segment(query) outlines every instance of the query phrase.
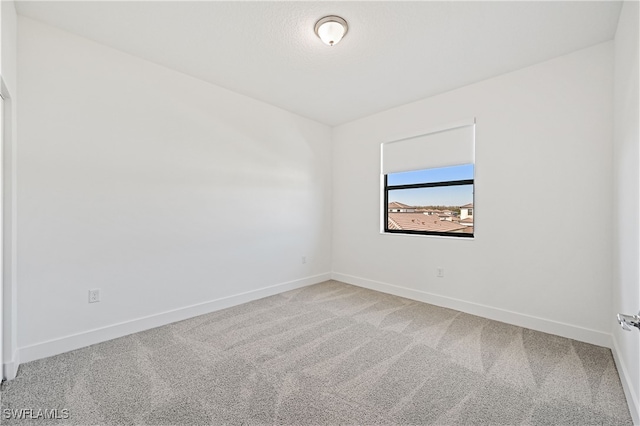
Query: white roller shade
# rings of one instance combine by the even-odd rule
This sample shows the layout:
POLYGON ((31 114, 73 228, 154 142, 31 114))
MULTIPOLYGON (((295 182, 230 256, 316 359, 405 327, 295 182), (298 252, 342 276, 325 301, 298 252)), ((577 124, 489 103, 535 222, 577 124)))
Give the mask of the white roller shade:
POLYGON ((467 124, 418 136, 382 144, 382 174, 388 174, 393 173, 474 163, 474 130, 475 124, 467 124))

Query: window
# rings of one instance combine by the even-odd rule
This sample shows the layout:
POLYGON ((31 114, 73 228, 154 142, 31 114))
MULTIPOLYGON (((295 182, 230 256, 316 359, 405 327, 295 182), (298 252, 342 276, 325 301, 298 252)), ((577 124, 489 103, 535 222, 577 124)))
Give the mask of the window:
POLYGON ((474 157, 475 119, 473 122, 454 126, 419 136, 383 143, 381 149, 381 169, 382 197, 381 231, 386 233, 431 235, 474 238, 474 178, 475 164, 474 157))
POLYGON ((396 233, 465 237, 473 237, 473 222, 469 220, 470 215, 465 215, 466 211, 470 212, 474 193, 474 164, 469 164, 456 166, 395 173, 385 175, 384 194, 387 207, 385 214, 385 232, 396 233), (405 205, 406 209, 400 211, 393 207, 399 204, 405 205))

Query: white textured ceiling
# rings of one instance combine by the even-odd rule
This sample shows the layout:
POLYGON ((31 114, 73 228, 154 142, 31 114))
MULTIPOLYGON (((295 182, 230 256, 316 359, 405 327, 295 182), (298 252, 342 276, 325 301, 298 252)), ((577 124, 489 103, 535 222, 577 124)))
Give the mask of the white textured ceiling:
POLYGON ((614 35, 621 7, 621 2, 396 2, 256 2, 180 1, 150 2, 19 1, 16 6, 19 14, 42 21, 123 51, 327 124, 336 125, 396 106, 440 93, 612 39, 614 35), (335 47, 326 46, 314 35, 313 26, 318 19, 329 14, 339 14, 349 22, 349 34, 335 47))

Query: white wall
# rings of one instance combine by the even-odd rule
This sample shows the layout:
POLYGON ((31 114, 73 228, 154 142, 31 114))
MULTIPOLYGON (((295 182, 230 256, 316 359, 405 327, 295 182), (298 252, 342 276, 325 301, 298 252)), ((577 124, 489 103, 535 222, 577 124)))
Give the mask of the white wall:
POLYGON ((18 215, 19 343, 23 362, 152 326, 329 278, 331 267, 331 154, 331 128, 26 18, 19 18, 19 112, 20 148, 18 156, 18 215), (102 302, 88 305, 88 289, 100 287, 102 302))
MULTIPOLYGON (((640 309, 640 273, 639 269, 640 251, 640 201, 639 98, 639 35, 638 22, 640 18, 638 3, 626 1, 623 6, 615 39, 614 88, 614 243, 613 317, 616 313, 636 314, 640 309)), ((640 333, 634 331, 630 333, 622 331, 617 325, 613 323, 613 349, 635 423, 640 425, 640 333)))
POLYGON ((4 0, 1 2, 0 13, 2 19, 1 23, 2 29, 0 37, 0 47, 2 54, 2 61, 0 69, 4 81, 8 88, 14 91, 16 87, 17 64, 16 60, 17 38, 17 15, 14 2, 11 0, 4 0))
POLYGON ((543 63, 336 127, 333 133, 333 241, 334 277, 340 280, 606 346, 610 345, 612 256, 609 248, 612 241, 612 80, 613 42, 607 42, 543 63), (416 236, 382 235, 378 232, 380 213, 380 143, 419 134, 476 116, 475 240, 416 236), (437 267, 445 268, 445 278, 436 278, 437 267))
POLYGON ((2 341, 2 368, 1 375, 7 378, 15 377, 19 361, 18 357, 17 336, 17 288, 15 264, 15 210, 16 206, 15 199, 15 155, 17 143, 17 120, 16 116, 17 94, 17 59, 16 55, 17 41, 17 15, 13 1, 1 1, 0 6, 0 21, 1 25, 0 38, 0 73, 2 77, 3 110, 4 114, 2 146, 2 159, 3 221, 2 225, 3 243, 2 251, 3 263, 2 280, 2 341))

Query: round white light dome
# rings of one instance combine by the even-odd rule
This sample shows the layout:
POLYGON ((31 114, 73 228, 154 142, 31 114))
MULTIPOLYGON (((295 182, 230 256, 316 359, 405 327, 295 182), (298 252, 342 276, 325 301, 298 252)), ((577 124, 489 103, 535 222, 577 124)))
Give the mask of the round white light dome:
POLYGON ((348 31, 348 27, 347 23, 343 18, 336 16, 326 16, 318 21, 315 26, 315 31, 319 38, 326 44, 330 46, 333 46, 341 40, 348 31))

